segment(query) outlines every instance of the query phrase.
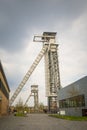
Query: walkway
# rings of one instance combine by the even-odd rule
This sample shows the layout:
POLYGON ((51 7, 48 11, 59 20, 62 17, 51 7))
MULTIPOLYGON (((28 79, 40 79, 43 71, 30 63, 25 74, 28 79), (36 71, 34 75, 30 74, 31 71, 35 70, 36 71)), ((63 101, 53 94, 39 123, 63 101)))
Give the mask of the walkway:
POLYGON ((43 114, 29 114, 28 117, 16 117, 12 115, 5 117, 0 117, 0 130, 87 130, 87 121, 71 121, 59 119, 51 117, 47 116, 49 115, 43 114))

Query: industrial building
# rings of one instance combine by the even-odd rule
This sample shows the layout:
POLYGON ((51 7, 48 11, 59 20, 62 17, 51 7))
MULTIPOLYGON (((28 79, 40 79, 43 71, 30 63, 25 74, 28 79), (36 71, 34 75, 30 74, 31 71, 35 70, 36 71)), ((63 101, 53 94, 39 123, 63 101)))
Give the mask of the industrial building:
POLYGON ((7 115, 9 111, 9 93, 10 91, 8 83, 4 72, 3 66, 2 65, 0 61, 0 116, 5 115, 7 115))
POLYGON ((75 116, 87 116, 87 76, 84 77, 73 83, 59 90, 58 94, 59 104, 59 108, 60 114, 64 115, 75 116))

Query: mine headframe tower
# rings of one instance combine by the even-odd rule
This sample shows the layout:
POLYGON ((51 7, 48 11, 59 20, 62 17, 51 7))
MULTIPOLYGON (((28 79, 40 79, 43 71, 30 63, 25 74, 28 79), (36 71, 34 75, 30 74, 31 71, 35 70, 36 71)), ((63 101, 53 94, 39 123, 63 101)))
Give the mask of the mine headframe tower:
POLYGON ((31 92, 24 105, 25 108, 31 96, 35 97, 34 98, 34 112, 38 112, 39 110, 39 106, 38 93, 38 85, 31 85, 31 92))
MULTIPOLYGON (((57 49, 58 51, 58 44, 56 44, 56 32, 44 32, 42 36, 35 35, 33 41, 36 42, 41 42, 43 43, 43 47, 39 54, 38 55, 28 71, 25 75, 18 87, 14 93, 10 100, 10 106, 11 106, 18 95, 19 94, 26 83, 35 69, 44 55, 45 59, 45 71, 46 91, 46 95, 48 99, 48 109, 50 112, 53 111, 57 111, 58 103, 57 105, 58 101, 58 98, 57 100, 58 95, 58 91, 59 91, 61 85, 60 84, 60 76, 59 69, 58 54, 57 49)), ((31 94, 29 97, 30 98, 31 94)))
POLYGON ((41 37, 39 36, 35 36, 34 40, 35 42, 35 38, 37 38, 36 41, 43 42, 44 47, 45 46, 48 46, 48 48, 44 54, 45 60, 45 81, 46 91, 46 95, 48 99, 48 111, 52 112, 56 112, 58 107, 58 92, 60 88, 61 84, 60 86, 60 77, 59 68, 58 53, 58 44, 56 44, 56 32, 44 32, 42 36, 41 37), (41 40, 39 39, 40 37, 41 39, 41 40))
POLYGON ((38 99, 38 85, 32 85, 31 88, 31 93, 33 93, 34 97, 34 111, 37 112, 38 112, 39 108, 38 110, 39 105, 38 107, 39 104, 38 99))

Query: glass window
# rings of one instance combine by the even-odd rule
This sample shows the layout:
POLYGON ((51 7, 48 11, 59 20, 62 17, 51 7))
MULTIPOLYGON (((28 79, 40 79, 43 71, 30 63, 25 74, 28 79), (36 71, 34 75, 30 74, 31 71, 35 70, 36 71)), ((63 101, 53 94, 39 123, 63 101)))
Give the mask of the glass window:
POLYGON ((84 95, 77 95, 79 96, 75 96, 70 98, 64 99, 59 101, 59 104, 60 108, 74 107, 80 107, 85 106, 85 99, 84 95))

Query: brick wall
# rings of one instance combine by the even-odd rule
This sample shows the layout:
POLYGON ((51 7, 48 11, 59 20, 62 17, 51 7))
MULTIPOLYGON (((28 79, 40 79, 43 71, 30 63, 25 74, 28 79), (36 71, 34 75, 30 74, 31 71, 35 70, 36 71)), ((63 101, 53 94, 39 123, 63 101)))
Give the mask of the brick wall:
POLYGON ((10 90, 8 85, 4 71, 2 66, 0 62, 0 115, 7 115, 8 114, 9 102, 9 94, 10 90))

